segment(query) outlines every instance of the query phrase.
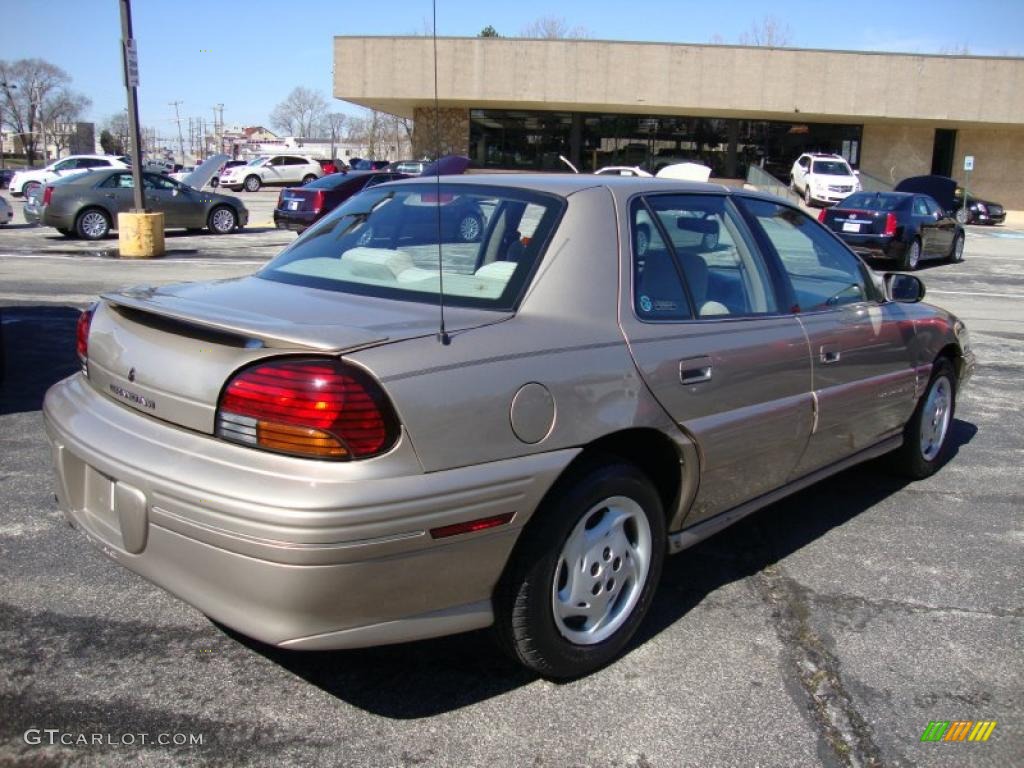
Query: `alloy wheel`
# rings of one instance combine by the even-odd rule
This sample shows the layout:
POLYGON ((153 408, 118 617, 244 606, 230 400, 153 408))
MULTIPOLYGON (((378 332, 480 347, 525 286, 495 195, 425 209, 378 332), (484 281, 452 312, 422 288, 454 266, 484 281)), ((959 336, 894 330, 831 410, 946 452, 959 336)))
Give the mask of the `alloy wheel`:
POLYGON ((82 215, 79 224, 79 229, 82 235, 90 239, 99 239, 105 236, 109 229, 109 224, 105 215, 97 210, 89 211, 82 215))
POLYGON ((459 235, 461 240, 465 242, 474 242, 479 238, 482 228, 481 223, 478 217, 474 215, 468 215, 460 221, 459 228, 459 235))
POLYGON ((225 234, 230 232, 235 228, 236 222, 235 214, 228 207, 220 207, 213 211, 211 215, 211 229, 220 234, 225 234))

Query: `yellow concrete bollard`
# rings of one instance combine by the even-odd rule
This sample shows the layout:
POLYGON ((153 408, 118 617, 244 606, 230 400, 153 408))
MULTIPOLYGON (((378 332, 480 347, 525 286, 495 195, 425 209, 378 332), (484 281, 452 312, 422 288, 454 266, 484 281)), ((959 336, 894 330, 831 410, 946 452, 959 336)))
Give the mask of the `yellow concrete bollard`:
POLYGON ((149 258, 161 256, 165 254, 164 229, 164 213, 118 213, 118 238, 121 258, 149 258))

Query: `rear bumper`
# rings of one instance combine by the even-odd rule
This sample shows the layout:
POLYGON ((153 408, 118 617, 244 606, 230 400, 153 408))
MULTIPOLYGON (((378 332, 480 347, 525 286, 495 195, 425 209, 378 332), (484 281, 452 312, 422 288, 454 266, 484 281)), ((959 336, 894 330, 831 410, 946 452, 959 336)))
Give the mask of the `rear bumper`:
POLYGON ((275 209, 273 215, 275 226, 280 229, 286 229, 301 232, 316 222, 319 215, 313 212, 294 211, 290 211, 282 209, 275 209))
POLYGON ((874 258, 897 259, 902 258, 906 251, 907 244, 891 235, 863 235, 835 232, 841 239, 857 253, 874 258))
POLYGON ((406 437, 387 457, 350 464, 329 464, 267 454, 167 425, 121 406, 96 392, 80 373, 51 387, 44 402, 44 420, 55 464, 57 497, 67 519, 106 555, 239 632, 269 644, 306 649, 357 647, 437 636, 486 626, 492 622, 491 594, 521 530, 552 483, 577 452, 568 450, 434 473, 387 475, 390 470, 416 463, 406 437), (436 540, 428 532, 433 527, 513 512, 512 523, 488 531, 436 540))
MULTIPOLYGON (((53 210, 51 206, 46 206, 43 210, 40 219, 40 223, 45 226, 67 229, 72 229, 74 226, 74 217, 62 214, 53 210)), ((116 218, 113 223, 116 228, 116 218)))

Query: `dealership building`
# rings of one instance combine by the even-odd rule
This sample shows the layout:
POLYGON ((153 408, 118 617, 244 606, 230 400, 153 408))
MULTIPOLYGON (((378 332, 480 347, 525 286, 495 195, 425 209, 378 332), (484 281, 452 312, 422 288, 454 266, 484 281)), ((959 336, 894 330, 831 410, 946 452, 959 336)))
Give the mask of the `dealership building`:
POLYGON ((716 178, 745 178, 752 164, 786 180, 793 161, 804 151, 833 152, 845 156, 855 168, 886 185, 910 176, 937 172, 964 181, 965 156, 974 157, 968 188, 1011 209, 1024 210, 1024 58, 904 54, 714 45, 696 45, 556 39, 438 38, 436 42, 437 111, 435 115, 435 42, 429 37, 340 36, 334 39, 334 96, 356 104, 414 119, 413 153, 418 157, 450 152, 468 155, 477 167, 507 170, 565 170, 560 154, 585 171, 608 165, 641 165, 651 169, 692 159, 710 165, 716 178))

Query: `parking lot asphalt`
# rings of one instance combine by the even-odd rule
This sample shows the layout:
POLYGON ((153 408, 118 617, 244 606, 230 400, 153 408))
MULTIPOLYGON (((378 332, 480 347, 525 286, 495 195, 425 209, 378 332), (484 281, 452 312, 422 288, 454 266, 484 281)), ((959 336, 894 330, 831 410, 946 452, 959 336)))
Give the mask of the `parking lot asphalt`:
POLYGON ((624 659, 585 679, 560 685, 535 678, 500 656, 485 632, 361 651, 302 653, 265 648, 211 622, 197 611, 109 561, 64 523, 52 497, 50 461, 38 409, 47 386, 74 371, 75 310, 96 294, 122 285, 224 277, 251 272, 295 235, 256 228, 238 236, 172 236, 167 259, 124 262, 88 245, 86 255, 48 229, 0 229, 0 299, 8 375, 0 387, 0 764, 452 766, 1017 766, 1024 751, 1024 545, 1022 476, 1024 417, 1019 398, 1024 371, 1024 232, 970 227, 964 263, 920 269, 930 301, 953 310, 968 323, 979 360, 978 372, 958 404, 952 460, 934 477, 910 485, 886 474, 878 463, 855 468, 767 508, 669 561, 650 616, 624 659), (998 724, 986 743, 922 743, 922 731, 934 720, 995 720, 998 724), (201 734, 202 745, 141 744, 142 734, 201 734), (40 729, 39 744, 26 743, 29 729, 40 729))

